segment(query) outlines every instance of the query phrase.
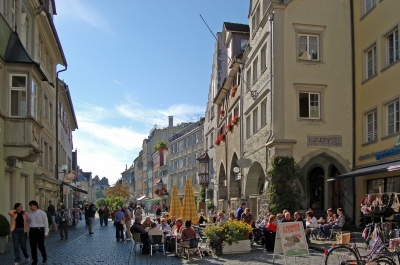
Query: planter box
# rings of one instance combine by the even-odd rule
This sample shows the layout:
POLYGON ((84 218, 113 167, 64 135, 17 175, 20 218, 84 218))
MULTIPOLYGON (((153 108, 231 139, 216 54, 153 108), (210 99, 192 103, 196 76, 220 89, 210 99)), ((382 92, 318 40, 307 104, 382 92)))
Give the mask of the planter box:
POLYGON ((229 243, 224 243, 223 246, 222 253, 225 254, 232 254, 243 253, 247 253, 251 251, 251 241, 249 240, 243 240, 241 241, 236 242, 238 243, 233 242, 232 245, 227 244, 229 243))

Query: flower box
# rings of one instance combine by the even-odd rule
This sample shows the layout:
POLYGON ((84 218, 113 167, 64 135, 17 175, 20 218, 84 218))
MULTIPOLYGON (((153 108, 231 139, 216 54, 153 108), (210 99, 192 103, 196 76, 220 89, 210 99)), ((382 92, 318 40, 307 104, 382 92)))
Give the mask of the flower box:
POLYGON ((238 86, 236 85, 232 87, 231 90, 230 97, 233 98, 235 96, 237 89, 238 86))
POLYGON ((232 242, 232 244, 230 246, 229 244, 225 242, 223 243, 222 254, 230 254, 245 253, 249 253, 251 250, 251 241, 249 240, 241 240, 237 242, 232 242))

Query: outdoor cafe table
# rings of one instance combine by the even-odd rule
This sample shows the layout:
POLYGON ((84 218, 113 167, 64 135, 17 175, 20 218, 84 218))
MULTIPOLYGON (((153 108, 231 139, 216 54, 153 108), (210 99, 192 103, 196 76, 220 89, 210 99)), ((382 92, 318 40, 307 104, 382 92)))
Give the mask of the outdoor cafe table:
POLYGON ((169 234, 169 233, 164 236, 169 236, 171 240, 173 237, 175 240, 175 252, 177 252, 178 248, 177 249, 178 243, 177 245, 178 240, 181 236, 181 234, 177 233, 179 234, 169 234))

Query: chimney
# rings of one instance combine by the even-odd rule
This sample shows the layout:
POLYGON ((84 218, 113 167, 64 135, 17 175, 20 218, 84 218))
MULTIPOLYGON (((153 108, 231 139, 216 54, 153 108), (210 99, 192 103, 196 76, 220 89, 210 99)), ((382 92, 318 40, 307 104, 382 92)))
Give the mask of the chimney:
POLYGON ((169 117, 169 128, 172 128, 173 126, 173 116, 169 116, 168 119, 169 117))

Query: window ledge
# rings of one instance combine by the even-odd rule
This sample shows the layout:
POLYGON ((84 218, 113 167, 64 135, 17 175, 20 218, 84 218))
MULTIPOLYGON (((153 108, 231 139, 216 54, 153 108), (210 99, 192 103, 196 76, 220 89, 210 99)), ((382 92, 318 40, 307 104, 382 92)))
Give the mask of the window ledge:
POLYGON ((363 84, 369 81, 378 75, 377 73, 368 78, 362 81, 361 84, 363 84))
POLYGON ((400 59, 399 59, 394 62, 381 69, 381 72, 383 72, 387 70, 389 68, 396 64, 400 61, 400 59))
POLYGON ((361 16, 360 21, 364 19, 367 15, 371 13, 373 9, 374 10, 376 7, 376 5, 373 7, 361 16))
POLYGON ((320 60, 315 60, 299 59, 298 57, 297 62, 297 63, 306 64, 311 64, 309 65, 315 64, 320 65, 318 64, 322 64, 324 63, 320 60))
POLYGON ((361 146, 365 146, 375 143, 379 142, 378 141, 378 139, 373 140, 368 142, 363 143, 361 146))
POLYGON ((393 137, 398 136, 400 135, 400 132, 395 132, 397 133, 393 133, 389 135, 387 135, 383 137, 381 137, 381 141, 382 140, 388 139, 393 137))

